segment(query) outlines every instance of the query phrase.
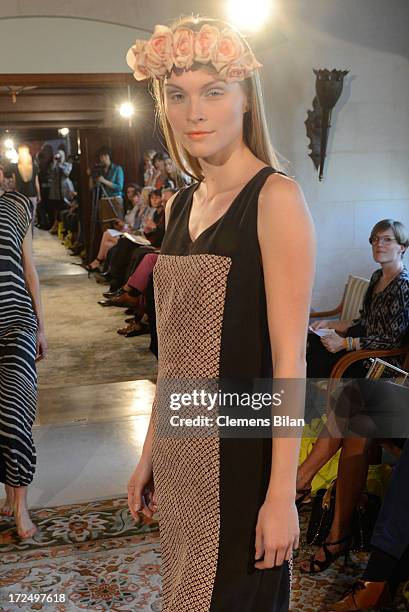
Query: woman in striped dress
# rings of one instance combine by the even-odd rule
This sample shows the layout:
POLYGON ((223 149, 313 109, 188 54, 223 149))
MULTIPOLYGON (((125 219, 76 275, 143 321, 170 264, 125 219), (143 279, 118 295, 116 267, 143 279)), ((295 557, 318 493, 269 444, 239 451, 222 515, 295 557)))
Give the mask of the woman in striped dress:
POLYGON ((6 501, 1 510, 2 515, 15 517, 18 535, 22 538, 32 537, 37 529, 30 519, 27 504, 27 487, 32 482, 36 463, 36 452, 32 436, 32 427, 35 417, 37 393, 36 360, 46 357, 47 350, 38 276, 34 264, 32 249, 32 230, 33 206, 28 197, 14 191, 9 191, 0 196, 0 481, 6 485, 6 501))

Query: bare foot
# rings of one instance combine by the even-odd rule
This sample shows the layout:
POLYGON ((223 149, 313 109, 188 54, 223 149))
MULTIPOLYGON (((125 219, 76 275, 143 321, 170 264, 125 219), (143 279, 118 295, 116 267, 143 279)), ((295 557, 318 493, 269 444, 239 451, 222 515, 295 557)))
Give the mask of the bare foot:
POLYGON ((13 516, 14 494, 14 488, 10 486, 6 485, 6 499, 1 509, 0 508, 0 513, 1 515, 10 517, 13 516))
POLYGON ((5 516, 9 517, 13 516, 13 501, 11 501, 7 498, 3 505, 0 509, 0 515, 5 516))
POLYGON ((17 532, 20 538, 23 539, 31 538, 36 532, 38 528, 31 520, 27 509, 19 510, 15 509, 15 517, 17 528, 17 532))

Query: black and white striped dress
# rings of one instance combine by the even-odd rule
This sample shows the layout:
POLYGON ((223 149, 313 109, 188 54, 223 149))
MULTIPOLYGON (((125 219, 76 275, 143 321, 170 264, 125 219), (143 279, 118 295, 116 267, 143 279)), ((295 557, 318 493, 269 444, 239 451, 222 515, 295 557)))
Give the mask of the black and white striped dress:
POLYGON ((30 296, 26 288, 22 262, 22 243, 31 225, 33 209, 30 200, 25 196, 16 192, 8 192, 0 196, 0 482, 16 487, 29 485, 33 479, 36 462, 36 452, 32 436, 32 427, 35 417, 37 397, 37 379, 35 363, 37 321, 30 296))

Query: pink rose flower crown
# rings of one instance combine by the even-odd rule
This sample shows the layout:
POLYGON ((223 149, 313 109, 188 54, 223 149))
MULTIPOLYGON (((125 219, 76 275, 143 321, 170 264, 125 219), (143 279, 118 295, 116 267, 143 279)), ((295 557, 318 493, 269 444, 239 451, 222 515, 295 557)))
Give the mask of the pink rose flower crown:
POLYGON ((129 49, 126 58, 128 64, 133 71, 135 79, 139 81, 149 78, 163 78, 170 73, 173 67, 188 70, 195 63, 213 65, 222 79, 228 82, 240 81, 248 77, 253 71, 262 67, 249 48, 245 46, 239 36, 233 29, 225 28, 221 31, 216 27, 205 23, 198 32, 182 25, 173 31, 165 25, 156 25, 152 37, 148 40, 136 40, 135 44, 129 49))

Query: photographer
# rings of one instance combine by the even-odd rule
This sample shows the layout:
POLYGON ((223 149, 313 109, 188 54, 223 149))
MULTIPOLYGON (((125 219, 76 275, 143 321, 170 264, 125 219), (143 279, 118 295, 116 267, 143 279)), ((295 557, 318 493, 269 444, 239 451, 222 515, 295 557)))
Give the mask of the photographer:
POLYGON ((66 154, 64 146, 60 145, 54 158, 50 171, 51 178, 48 203, 49 215, 53 221, 53 225, 50 230, 50 233, 56 234, 58 230, 58 219, 60 210, 64 207, 64 194, 65 183, 71 172, 73 163, 66 161, 66 154))
POLYGON ((124 185, 124 172, 122 166, 112 163, 112 150, 108 147, 104 146, 99 149, 98 153, 99 163, 94 166, 88 173, 91 179, 90 188, 94 187, 99 184, 103 186, 107 196, 109 197, 122 198, 124 185))

